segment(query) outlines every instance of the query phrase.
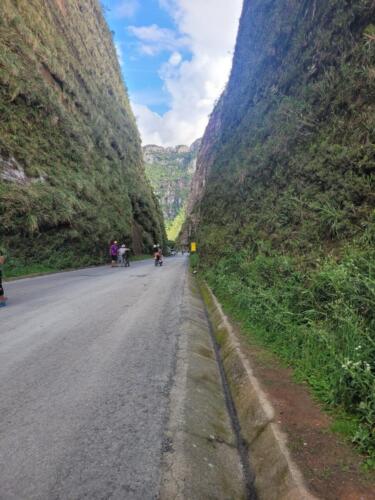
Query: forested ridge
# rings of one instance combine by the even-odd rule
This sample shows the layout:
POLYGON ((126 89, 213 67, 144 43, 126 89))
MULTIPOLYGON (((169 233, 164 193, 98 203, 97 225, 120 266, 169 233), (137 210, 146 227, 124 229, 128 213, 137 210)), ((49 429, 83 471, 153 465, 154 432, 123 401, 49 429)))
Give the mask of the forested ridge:
POLYGON ((298 378, 308 381, 321 401, 341 415, 338 426, 367 455, 367 464, 375 465, 375 211, 374 168, 375 164, 375 7, 372 0, 350 1, 245 0, 230 80, 211 117, 201 148, 190 201, 190 211, 185 233, 197 239, 200 251, 200 265, 213 289, 250 335, 276 352, 294 368, 298 378))
POLYGON ((168 236, 170 240, 175 240, 180 230, 185 218, 187 202, 191 180, 196 168, 196 160, 201 141, 198 139, 190 146, 163 147, 154 145, 147 145, 143 147, 144 157, 146 169, 146 174, 160 203, 166 225, 168 236))
POLYGON ((136 252, 148 251, 155 241, 162 242, 165 236, 161 211, 145 176, 140 138, 122 78, 112 37, 97 0, 2 0, 0 9, 0 245, 8 257, 8 265, 19 268, 26 263, 44 264, 53 268, 102 262, 111 238, 126 240, 136 252))

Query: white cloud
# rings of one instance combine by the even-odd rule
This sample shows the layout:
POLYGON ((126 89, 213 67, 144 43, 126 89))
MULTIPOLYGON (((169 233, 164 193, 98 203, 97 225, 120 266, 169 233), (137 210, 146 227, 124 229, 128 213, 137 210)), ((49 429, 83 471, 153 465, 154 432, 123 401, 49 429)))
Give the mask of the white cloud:
POLYGON ((174 51, 169 60, 169 64, 174 67, 179 65, 182 61, 182 55, 178 52, 174 51))
POLYGON ((242 0, 175 0, 159 0, 160 5, 167 9, 174 19, 178 28, 178 33, 153 26, 131 29, 141 44, 143 52, 151 55, 168 50, 171 54, 169 61, 161 67, 159 73, 170 96, 170 110, 161 117, 152 111, 142 102, 133 99, 133 107, 144 143, 155 143, 163 145, 189 144, 202 135, 215 102, 224 89, 231 67, 232 57, 238 26, 238 20, 241 12, 242 0), (191 58, 183 60, 180 49, 188 49, 191 54, 191 58))
POLYGON ((116 42, 115 43, 115 47, 117 55, 117 56, 120 66, 123 66, 124 63, 123 54, 122 48, 120 43, 116 42))
POLYGON ((134 16, 140 6, 139 0, 121 0, 115 4, 114 8, 110 10, 110 15, 112 18, 119 19, 130 18, 134 16))
POLYGON ((131 26, 127 29, 139 40, 139 50, 143 53, 152 56, 164 51, 174 51, 179 48, 189 47, 190 43, 189 39, 183 36, 179 36, 175 31, 165 28, 161 28, 155 24, 154 25, 139 27, 131 26))

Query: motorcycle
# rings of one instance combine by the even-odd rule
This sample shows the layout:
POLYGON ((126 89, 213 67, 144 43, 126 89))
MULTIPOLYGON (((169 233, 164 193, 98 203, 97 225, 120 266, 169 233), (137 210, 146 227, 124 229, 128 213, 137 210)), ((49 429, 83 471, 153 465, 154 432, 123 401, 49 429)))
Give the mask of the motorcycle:
POLYGON ((154 264, 155 262, 155 267, 160 266, 160 268, 163 264, 163 260, 161 256, 160 255, 156 255, 155 257, 154 264))

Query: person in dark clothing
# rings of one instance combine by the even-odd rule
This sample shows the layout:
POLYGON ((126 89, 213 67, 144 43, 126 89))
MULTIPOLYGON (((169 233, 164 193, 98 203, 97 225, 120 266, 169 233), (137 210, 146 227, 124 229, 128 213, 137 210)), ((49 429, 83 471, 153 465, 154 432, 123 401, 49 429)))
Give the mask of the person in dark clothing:
POLYGON ((130 256, 131 250, 127 245, 125 246, 124 261, 125 267, 130 267, 130 256))

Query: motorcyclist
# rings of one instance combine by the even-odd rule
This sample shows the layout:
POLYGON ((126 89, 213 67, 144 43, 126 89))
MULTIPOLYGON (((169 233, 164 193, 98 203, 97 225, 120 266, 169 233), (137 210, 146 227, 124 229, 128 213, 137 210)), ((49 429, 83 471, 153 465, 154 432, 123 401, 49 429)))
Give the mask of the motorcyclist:
POLYGON ((160 264, 158 265, 162 265, 163 261, 163 257, 161 248, 159 247, 157 247, 155 252, 154 253, 155 265, 160 264))

